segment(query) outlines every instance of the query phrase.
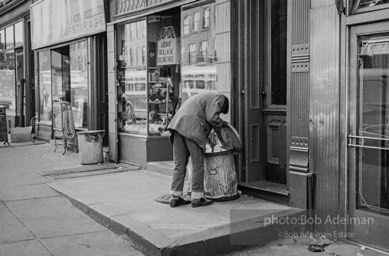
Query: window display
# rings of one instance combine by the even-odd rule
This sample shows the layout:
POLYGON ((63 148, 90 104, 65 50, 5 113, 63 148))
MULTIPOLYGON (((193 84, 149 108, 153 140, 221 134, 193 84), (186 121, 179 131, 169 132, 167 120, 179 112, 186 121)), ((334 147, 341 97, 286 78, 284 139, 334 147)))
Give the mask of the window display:
POLYGON ((137 134, 147 135, 147 73, 146 58, 145 56, 147 44, 146 37, 146 20, 142 20, 136 22, 120 25, 118 26, 117 33, 118 36, 117 47, 120 51, 117 58, 118 62, 118 71, 117 73, 119 85, 118 91, 119 103, 118 111, 119 115, 119 131, 137 134))
POLYGON ((119 131, 135 134, 155 136, 168 135, 167 126, 175 111, 175 107, 178 102, 178 91, 180 79, 179 65, 180 57, 180 40, 179 11, 175 16, 153 15, 144 20, 118 25, 117 29, 118 41, 117 39, 118 58, 118 70, 117 74, 119 84, 118 91, 119 105, 118 109, 119 115, 119 131))
POLYGON ((178 101, 179 85, 180 81, 179 64, 181 56, 180 47, 180 36, 179 13, 167 16, 161 15, 157 17, 160 22, 153 22, 155 17, 149 17, 148 29, 149 29, 148 37, 150 57, 150 61, 148 69, 149 75, 148 91, 149 119, 149 135, 168 135, 167 127, 175 111, 178 101))

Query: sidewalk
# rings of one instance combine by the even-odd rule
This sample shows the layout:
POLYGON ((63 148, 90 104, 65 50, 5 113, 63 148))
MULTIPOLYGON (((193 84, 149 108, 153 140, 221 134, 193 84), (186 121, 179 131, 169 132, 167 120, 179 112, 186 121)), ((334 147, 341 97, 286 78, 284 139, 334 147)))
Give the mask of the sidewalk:
POLYGON ((277 238, 277 230, 270 226, 265 227, 262 218, 269 215, 284 216, 300 212, 300 210, 258 199, 254 199, 247 196, 242 196, 237 200, 226 202, 216 202, 210 206, 198 208, 193 208, 189 205, 172 208, 167 204, 158 203, 154 199, 168 192, 170 187, 171 177, 153 172, 142 170, 133 171, 67 180, 58 180, 48 185, 65 196, 82 210, 95 218, 98 222, 103 223, 119 233, 127 235, 133 240, 146 255, 213 255, 229 251, 247 246, 242 238, 258 235, 256 244, 264 244, 277 238), (266 236, 257 232, 262 229, 266 236), (231 237, 230 233, 237 236, 231 237), (230 217, 231 213, 235 217, 230 217))
MULTIPOLYGON (((64 230, 55 230, 61 226, 66 232, 71 228, 75 233, 80 220, 86 217, 77 215, 77 220, 73 219, 53 227, 40 227, 28 218, 28 214, 22 212, 23 203, 16 208, 14 200, 31 201, 29 207, 35 211, 35 218, 44 218, 48 216, 46 211, 50 211, 51 199, 59 200, 56 190, 85 213, 94 218, 97 222, 121 235, 129 238, 129 244, 126 248, 129 252, 118 255, 135 255, 134 247, 145 255, 226 255, 235 256, 258 255, 338 255, 366 256, 381 255, 371 250, 362 250, 357 246, 341 242, 332 243, 325 248, 325 252, 317 253, 308 251, 308 246, 312 241, 303 238, 283 239, 280 232, 291 231, 290 227, 277 225, 265 225, 264 220, 270 216, 278 217, 298 216, 301 210, 263 200, 242 195, 238 200, 226 202, 217 202, 207 207, 193 208, 189 205, 172 208, 166 204, 157 203, 154 199, 169 192, 171 176, 145 170, 136 170, 125 165, 120 168, 110 170, 112 165, 95 165, 81 166, 77 154, 71 152, 64 154, 52 152, 52 146, 47 145, 13 147, 6 149, 0 148, 0 196, 18 215, 21 220, 25 219, 28 226, 44 238, 38 231, 47 229, 52 233, 62 237, 64 230), (13 169, 3 172, 4 165, 10 167, 16 165, 13 169), (66 173, 73 168, 79 169, 79 173, 66 173), (51 173, 58 175, 50 177, 41 175, 51 173), (22 189, 18 191, 10 189, 15 186, 22 189), (88 173, 87 168, 96 171, 88 173), (56 191, 49 190, 48 185, 56 191)), ((68 219, 67 212, 61 213, 58 220, 68 219)), ((94 224, 92 230, 99 233, 102 228, 94 224)), ((54 255, 78 255, 76 254, 66 254, 66 248, 61 248, 63 253, 54 255)), ((47 246, 55 246, 55 244, 43 244, 47 246)), ((68 240, 68 246, 73 246, 68 240)), ((117 255, 112 253, 106 255, 117 255)))
MULTIPOLYGON (((173 208, 166 204, 157 203, 154 199, 168 192, 171 180, 170 176, 144 170, 133 170, 133 171, 67 180, 58 180, 48 184, 53 188, 65 196, 86 213, 92 216, 99 222, 109 227, 116 232, 128 236, 145 255, 223 255, 241 256, 250 255, 318 255, 318 253, 309 251, 308 246, 313 243, 318 243, 317 239, 305 237, 291 238, 283 238, 281 234, 285 231, 293 231, 293 227, 282 225, 264 225, 264 219, 270 216, 280 217, 291 216, 299 216, 301 210, 263 200, 242 195, 238 200, 226 202, 216 202, 210 206, 192 209, 190 205, 173 208)), ((342 242, 328 243, 321 255, 377 256, 382 254, 369 250, 362 250, 357 246, 342 242)))
POLYGON ((76 167, 81 164, 77 154, 70 152, 65 154, 53 152, 53 147, 48 144, 27 142, 23 143, 11 143, 11 147, 6 147, 1 142, 0 149, 0 256, 120 256, 139 256, 144 255, 132 247, 132 243, 91 219, 59 194, 46 185, 49 180, 38 173, 42 171, 76 167))

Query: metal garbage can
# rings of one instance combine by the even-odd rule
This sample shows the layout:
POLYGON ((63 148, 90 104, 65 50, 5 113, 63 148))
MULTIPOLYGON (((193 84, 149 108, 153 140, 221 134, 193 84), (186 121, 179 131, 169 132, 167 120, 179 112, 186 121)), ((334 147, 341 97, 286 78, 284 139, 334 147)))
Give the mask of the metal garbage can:
POLYGON ((100 163, 104 162, 103 153, 103 148, 102 144, 105 131, 103 130, 92 130, 90 131, 82 131, 77 133, 78 142, 80 158, 83 165, 100 163))
MULTIPOLYGON (((208 146, 205 152, 204 175, 204 188, 205 196, 216 201, 224 201, 233 200, 239 198, 238 184, 235 164, 234 153, 239 152, 242 148, 242 144, 238 133, 230 124, 226 127, 221 127, 220 134, 227 147, 222 149, 218 138, 217 140, 216 153, 212 147, 212 151, 210 153, 208 146)), ((210 140, 214 141, 216 136, 211 134, 210 140)))
POLYGON ((212 153, 205 153, 204 178, 204 188, 205 196, 216 201, 224 201, 233 200, 239 198, 239 194, 237 186, 238 184, 236 174, 235 163, 233 154, 233 150, 227 150, 227 151, 212 153))

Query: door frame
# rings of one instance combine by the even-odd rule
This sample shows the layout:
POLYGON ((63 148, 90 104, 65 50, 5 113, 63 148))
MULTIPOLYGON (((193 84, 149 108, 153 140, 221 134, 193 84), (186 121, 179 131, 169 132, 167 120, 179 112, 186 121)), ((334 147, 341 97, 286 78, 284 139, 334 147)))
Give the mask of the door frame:
POLYGON ((358 46, 358 36, 382 33, 389 33, 389 21, 375 23, 349 26, 349 34, 348 38, 349 46, 347 50, 348 54, 348 79, 346 95, 347 132, 346 155, 345 159, 347 176, 347 195, 345 200, 345 204, 347 208, 346 218, 350 220, 360 220, 358 221, 370 220, 366 218, 373 218, 373 225, 368 224, 364 225, 353 225, 352 221, 347 222, 346 227, 348 234, 348 239, 355 242, 366 244, 370 246, 385 250, 389 250, 387 246, 387 234, 389 234, 389 218, 375 213, 371 213, 356 209, 357 181, 356 182, 357 172, 357 147, 350 146, 356 141, 349 136, 357 135, 358 109, 358 92, 359 88, 358 81, 358 58, 357 54, 358 46), (366 236, 367 232, 371 235, 366 236))

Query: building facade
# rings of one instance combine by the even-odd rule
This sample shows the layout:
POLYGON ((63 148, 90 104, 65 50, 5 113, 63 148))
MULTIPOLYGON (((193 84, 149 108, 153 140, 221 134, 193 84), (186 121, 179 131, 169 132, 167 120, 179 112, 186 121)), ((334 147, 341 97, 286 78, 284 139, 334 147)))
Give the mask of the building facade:
POLYGON ((345 238, 355 242, 386 250, 385 238, 389 231, 388 210, 389 189, 386 139, 386 47, 389 4, 385 1, 282 0, 262 1, 251 0, 209 1, 138 1, 120 0, 112 2, 113 15, 107 29, 109 66, 110 124, 109 134, 111 159, 145 166, 148 162, 172 160, 171 151, 164 129, 177 104, 197 92, 207 90, 225 93, 231 101, 231 113, 225 118, 238 129, 244 144, 244 150, 236 159, 240 188, 243 192, 311 211, 312 216, 318 216, 322 223, 312 223, 315 231, 333 235, 333 239, 345 238), (334 237, 341 232, 343 237, 334 237), (336 222, 337 217, 345 221, 336 222))
POLYGON ((33 77, 34 64, 33 61, 33 55, 31 50, 30 7, 31 1, 12 0, 14 1, 2 1, 0 5, 0 104, 5 105, 7 109, 7 119, 9 128, 29 126, 31 118, 35 116, 35 97, 34 99, 35 87, 33 77))
POLYGON ((37 101, 36 108, 38 119, 38 139, 51 140, 55 135, 55 131, 62 129, 60 102, 64 101, 69 102, 74 121, 74 127, 76 131, 85 130, 107 130, 108 112, 106 42, 106 21, 109 15, 108 3, 102 0, 72 1, 51 0, 37 1, 31 5, 32 36, 31 41, 35 56, 35 62, 36 70, 35 77, 37 101))
MULTIPOLYGON (((112 18, 107 27, 108 49, 108 57, 109 99, 110 103, 109 112, 109 129, 110 157, 115 160, 138 165, 145 167, 148 162, 172 161, 172 148, 168 140, 168 133, 167 128, 169 121, 180 104, 192 95, 206 91, 219 91, 231 99, 230 28, 230 16, 229 1, 172 1, 114 1, 112 5, 112 18)), ((230 120, 230 115, 224 117, 224 119, 230 120)))
POLYGON ((389 251, 386 240, 389 230, 388 205, 389 196, 387 156, 388 152, 387 139, 388 121, 386 113, 387 105, 387 52, 389 5, 387 1, 343 0, 333 1, 329 0, 245 1, 231 0, 232 35, 240 35, 232 39, 232 49, 236 49, 232 57, 232 94, 236 105, 235 122, 245 143, 245 153, 240 156, 239 169, 241 189, 261 196, 276 195, 291 206, 310 210, 310 217, 317 217, 312 224, 313 230, 327 234, 333 239, 344 239, 389 251), (285 92, 280 82, 286 85, 286 101, 281 101, 278 94, 285 92), (286 53, 280 40, 284 40, 284 28, 286 28, 286 53), (284 71, 279 65, 286 66, 286 80, 284 71), (276 60, 283 56, 285 63, 276 60), (280 184, 285 184, 286 193, 280 184))
POLYGON ((245 193, 308 210, 310 217, 318 217, 312 224, 312 230, 330 235, 329 239, 344 239, 388 251, 387 239, 389 232, 389 173, 387 96, 389 29, 389 2, 384 0, 167 0, 55 1, 44 0, 31 4, 31 24, 28 11, 22 8, 29 1, 11 1, 0 8, 0 67, 1 77, 0 96, 8 101, 13 125, 21 125, 36 114, 39 118, 39 136, 43 139, 51 139, 55 124, 56 104, 60 99, 71 102, 77 129, 106 129, 111 160, 147 167, 147 162, 172 161, 172 148, 168 141, 167 125, 178 107, 189 97, 199 92, 216 91, 225 94, 230 100, 230 114, 221 117, 238 128, 245 149, 235 157, 240 189, 245 193), (18 98, 22 82, 25 82, 25 102, 18 98), (54 6, 64 5, 60 14, 56 12, 54 6), (32 96, 35 83, 36 99, 32 96), (32 57, 30 50, 34 50, 35 62, 32 57))

